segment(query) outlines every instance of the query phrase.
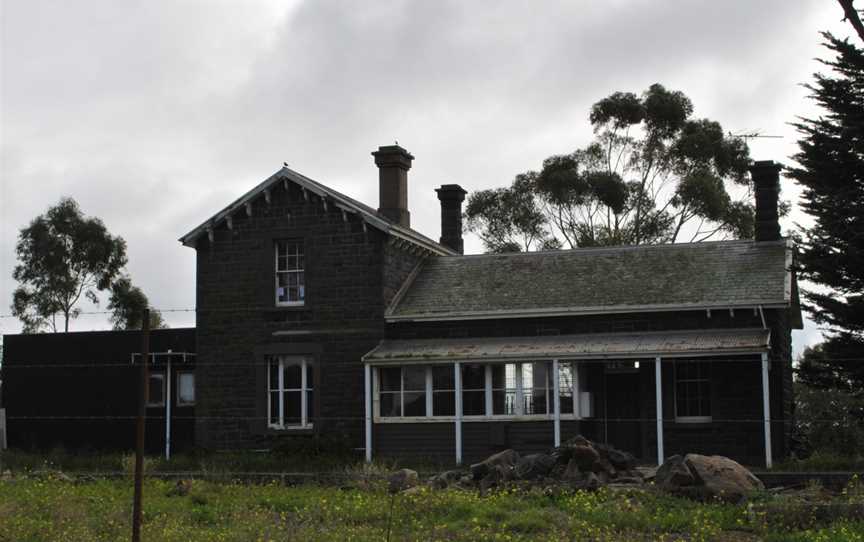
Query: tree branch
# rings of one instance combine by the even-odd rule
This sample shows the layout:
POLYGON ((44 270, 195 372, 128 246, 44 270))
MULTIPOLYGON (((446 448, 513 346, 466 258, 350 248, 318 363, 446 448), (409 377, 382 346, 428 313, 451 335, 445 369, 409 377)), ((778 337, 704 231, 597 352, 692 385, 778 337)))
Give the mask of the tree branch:
POLYGON ((848 21, 858 34, 862 41, 864 41, 864 25, 861 20, 858 11, 853 7, 854 0, 837 0, 843 9, 845 14, 844 21, 848 21))

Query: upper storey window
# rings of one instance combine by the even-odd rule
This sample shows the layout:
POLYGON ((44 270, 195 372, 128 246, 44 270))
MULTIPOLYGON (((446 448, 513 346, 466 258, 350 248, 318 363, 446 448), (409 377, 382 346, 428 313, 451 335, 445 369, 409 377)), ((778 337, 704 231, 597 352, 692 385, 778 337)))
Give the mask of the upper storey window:
POLYGON ((305 275, 304 270, 305 266, 304 249, 302 241, 290 240, 284 240, 275 242, 275 298, 277 306, 303 306, 305 299, 305 275))

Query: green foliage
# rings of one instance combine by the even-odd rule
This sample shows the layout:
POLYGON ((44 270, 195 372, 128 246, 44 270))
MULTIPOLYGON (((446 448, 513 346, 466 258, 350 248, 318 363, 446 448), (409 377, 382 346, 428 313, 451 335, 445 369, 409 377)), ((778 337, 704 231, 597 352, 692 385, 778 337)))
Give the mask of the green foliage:
MULTIPOLYGON (((170 496, 175 481, 147 479, 144 488, 144 520, 142 538, 150 541, 345 540, 382 540, 390 524, 391 540, 572 540, 628 541, 633 540, 829 540, 864 541, 864 524, 838 519, 821 528, 801 529, 779 523, 766 532, 762 519, 751 514, 746 506, 715 503, 696 503, 649 490, 545 493, 533 490, 505 490, 481 498, 477 493, 457 490, 431 491, 425 488, 415 493, 390 496, 385 489, 361 490, 312 485, 286 486, 276 483, 257 485, 193 481, 189 496, 170 496)), ((0 483, 0 540, 30 540, 109 541, 127 539, 130 529, 131 480, 98 480, 74 484, 55 478, 21 477, 0 483)))
POLYGON ((76 202, 70 198, 63 198, 43 215, 36 217, 29 226, 20 230, 16 250, 18 262, 12 275, 20 284, 13 294, 12 313, 22 321, 25 333, 50 329, 57 332, 56 315, 61 315, 64 320, 63 330, 68 332, 69 320, 77 317, 81 310, 75 307, 82 296, 98 304, 97 292, 107 289, 126 262, 125 241, 108 233, 102 221, 97 218, 83 216, 76 202))
POLYGON ((698 241, 722 235, 752 238, 754 208, 748 202, 733 200, 727 188, 735 185, 748 186, 749 151, 741 139, 727 136, 717 121, 692 118, 693 106, 687 95, 654 84, 640 96, 629 92, 617 92, 595 103, 589 115, 595 134, 594 142, 570 154, 551 156, 545 160, 539 172, 530 171, 518 176, 510 188, 482 191, 471 194, 466 211, 469 229, 480 234, 488 251, 534 250, 552 245, 574 247, 677 242, 689 223, 689 241, 698 241))
MULTIPOLYGON (((110 295, 107 309, 111 311, 110 320, 115 330, 131 330, 142 329, 142 319, 143 311, 149 307, 149 302, 147 297, 139 287, 133 285, 130 277, 124 275, 114 281, 110 288, 110 295)), ((159 329, 168 327, 159 311, 155 309, 150 309, 150 329, 159 329)))
POLYGON ((483 190, 470 195, 466 210, 468 221, 468 228, 479 232, 487 251, 496 253, 526 251, 539 246, 548 246, 550 239, 545 230, 544 224, 545 220, 533 195, 537 175, 530 172, 517 176, 509 188, 483 190))
POLYGON ((864 443, 864 398, 858 390, 813 387, 798 381, 795 391, 797 429, 805 438, 809 447, 819 454, 840 455, 849 458, 860 458, 864 443))
MULTIPOLYGON (((802 277, 823 287, 820 291, 804 291, 805 308, 816 322, 825 325, 833 332, 823 348, 831 357, 822 361, 830 364, 835 382, 839 387, 864 385, 864 253, 864 139, 864 50, 824 32, 825 45, 836 57, 821 62, 833 71, 832 75, 814 74, 815 83, 808 86, 813 98, 825 113, 816 119, 801 119, 795 126, 800 134, 799 151, 794 157, 799 166, 791 170, 791 175, 803 188, 800 207, 813 218, 813 226, 800 231, 802 239, 798 260, 802 277)), ((807 376, 809 368, 802 368, 802 375, 807 376)))

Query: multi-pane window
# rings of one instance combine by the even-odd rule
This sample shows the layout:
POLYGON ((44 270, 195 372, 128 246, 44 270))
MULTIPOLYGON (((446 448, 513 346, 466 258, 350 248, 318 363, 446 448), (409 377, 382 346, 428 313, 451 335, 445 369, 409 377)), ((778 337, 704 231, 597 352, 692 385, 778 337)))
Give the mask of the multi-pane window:
POLYGON ((311 421, 314 416, 313 383, 313 366, 306 358, 283 356, 279 356, 270 359, 268 366, 268 423, 270 427, 281 429, 286 428, 302 428, 311 426, 311 421))
POLYGON ((455 415, 455 378, 453 366, 449 365, 439 366, 431 367, 432 379, 432 394, 433 416, 451 416, 455 415))
POLYGON ((421 417, 427 415, 427 375, 429 368, 422 366, 408 366, 379 369, 379 408, 381 417, 421 417))
POLYGON ((149 375, 147 402, 147 407, 161 407, 165 405, 165 374, 162 372, 150 372, 149 375))
POLYGON ((182 371, 177 373, 177 406, 189 406, 195 404, 195 373, 190 371, 182 371))
MULTIPOLYGON (((526 362, 522 363, 486 364, 460 363, 462 415, 466 417, 487 416, 550 416, 554 410, 554 382, 551 362, 526 362)), ((447 417, 455 415, 455 377, 453 364, 428 366, 381 367, 377 369, 377 398, 376 415, 385 418, 414 417, 447 417)), ((569 362, 559 363, 559 395, 561 414, 573 416, 579 411, 575 405, 580 397, 577 365, 569 362)))
POLYGON ((486 390, 485 379, 486 373, 484 365, 476 364, 463 364, 461 373, 462 385, 462 413, 465 416, 480 415, 485 415, 485 388, 486 390))
POLYGON ((305 263, 303 242, 299 241, 292 241, 284 240, 275 242, 275 297, 277 306, 303 305, 305 300, 305 263))
POLYGON ((675 361, 675 412, 676 420, 682 422, 706 422, 711 420, 710 387, 710 362, 688 361, 675 361))

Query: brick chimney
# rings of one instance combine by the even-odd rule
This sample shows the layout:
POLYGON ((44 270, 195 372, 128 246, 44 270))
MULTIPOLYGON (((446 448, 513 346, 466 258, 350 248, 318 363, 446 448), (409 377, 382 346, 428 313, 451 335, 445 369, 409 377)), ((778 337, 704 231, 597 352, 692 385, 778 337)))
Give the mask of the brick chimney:
POLYGON ((782 165, 773 161, 756 161, 750 168, 751 176, 753 180, 755 195, 755 241, 771 241, 781 239, 778 210, 779 194, 780 190, 779 175, 782 165))
POLYGON ((378 151, 371 152, 379 169, 379 212, 394 222, 405 227, 410 227, 410 215, 407 205, 407 172, 411 167, 414 157, 406 150, 398 145, 380 146, 378 151))
POLYGON ((446 184, 435 190, 441 203, 441 234, 440 243, 454 250, 460 254, 464 254, 464 246, 462 234, 462 203, 465 197, 466 191, 456 184, 446 184))

